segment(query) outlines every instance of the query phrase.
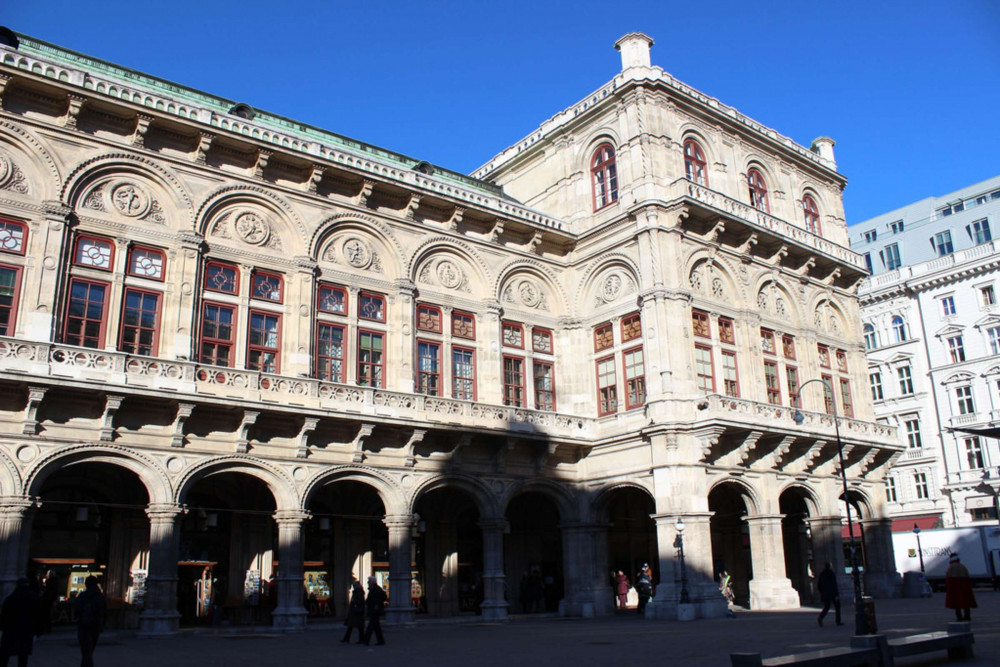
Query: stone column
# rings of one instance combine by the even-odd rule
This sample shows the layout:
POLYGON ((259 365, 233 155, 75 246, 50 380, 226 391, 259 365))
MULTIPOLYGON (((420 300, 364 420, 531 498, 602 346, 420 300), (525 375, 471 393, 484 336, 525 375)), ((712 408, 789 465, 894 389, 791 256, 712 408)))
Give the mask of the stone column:
POLYGON ((864 519, 860 522, 864 529, 864 549, 865 557, 864 586, 866 594, 879 598, 899 597, 901 590, 900 576, 896 570, 891 533, 891 519, 879 518, 877 519, 864 519))
POLYGON ((0 599, 5 598, 16 586, 17 579, 25 576, 30 538, 32 517, 37 504, 32 499, 21 496, 8 496, 0 498, 0 599))
POLYGON ((297 510, 280 510, 275 513, 274 518, 278 525, 278 552, 279 570, 277 578, 277 603, 272 615, 274 627, 287 630, 303 630, 306 624, 307 612, 303 604, 304 591, 303 578, 303 522, 309 517, 308 513, 297 510))
POLYGON ((508 603, 504 597, 505 583, 505 577, 503 551, 504 542, 503 536, 508 524, 505 519, 483 519, 479 524, 482 533, 483 547, 483 589, 484 597, 481 607, 482 616, 484 620, 501 621, 508 619, 508 603))
POLYGON ((753 578, 750 582, 750 605, 753 610, 791 609, 800 607, 799 597, 785 573, 782 533, 782 515, 759 515, 745 518, 749 527, 753 574, 753 578))
POLYGON ((182 508, 173 504, 150 504, 145 511, 149 519, 150 538, 144 609, 140 617, 139 636, 166 636, 174 634, 178 631, 180 614, 177 608, 178 556, 178 543, 179 539, 178 520, 182 513, 182 508))
POLYGON ((587 618, 596 616, 601 609, 606 613, 613 613, 613 601, 608 594, 609 588, 607 582, 607 529, 606 525, 566 523, 561 526, 562 533, 565 570, 564 587, 564 598, 560 602, 560 614, 564 616, 581 616, 587 618))
POLYGON ((390 571, 389 604, 385 623, 393 625, 413 623, 415 611, 412 605, 410 596, 412 573, 411 532, 413 525, 413 518, 410 514, 386 515, 384 522, 388 529, 388 538, 390 571))
MULTIPOLYGON (((728 606, 713 578, 713 571, 710 520, 712 513, 708 512, 683 513, 685 528, 683 536, 688 597, 695 608, 696 617, 708 618, 725 616, 728 606)), ((660 556, 658 563, 660 582, 655 591, 653 600, 646 608, 646 619, 676 619, 682 584, 682 573, 680 565, 676 525, 678 514, 653 514, 656 524, 658 549, 660 556)))
POLYGON ((819 572, 823 570, 826 562, 831 563, 831 567, 837 576, 838 586, 842 600, 853 600, 853 588, 850 576, 846 575, 843 551, 843 539, 841 533, 841 516, 830 516, 811 517, 807 520, 811 533, 813 552, 813 571, 817 577, 819 572))

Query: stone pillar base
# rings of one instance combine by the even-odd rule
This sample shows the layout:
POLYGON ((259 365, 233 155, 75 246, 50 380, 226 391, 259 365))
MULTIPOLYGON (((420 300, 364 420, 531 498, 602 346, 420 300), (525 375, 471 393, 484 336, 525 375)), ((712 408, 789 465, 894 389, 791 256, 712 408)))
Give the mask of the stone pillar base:
POLYGON ((866 572, 864 575, 865 593, 871 597, 885 599, 902 597, 902 580, 898 573, 866 572))
POLYGON ((292 632, 305 630, 308 614, 305 609, 301 608, 276 608, 272 614, 273 624, 273 629, 292 632))
POLYGON ((140 615, 137 636, 141 638, 146 638, 169 637, 177 634, 179 630, 180 613, 175 611, 171 612, 151 611, 145 611, 140 615))
POLYGON ((645 609, 645 619, 650 620, 691 620, 695 618, 720 618, 725 616, 728 610, 728 604, 721 595, 716 594, 699 599, 697 596, 692 596, 692 602, 684 605, 679 604, 676 600, 657 599, 656 597, 648 603, 645 609))
POLYGON ((481 615, 483 620, 494 621, 508 621, 508 603, 504 601, 484 601, 481 605, 481 615))
POLYGON ((799 595, 792 586, 788 579, 782 579, 762 580, 754 579, 749 582, 750 596, 750 607, 754 610, 770 610, 797 609, 801 607, 799 595))
POLYGON ((387 609, 383 624, 389 626, 398 626, 409 625, 415 623, 415 616, 416 612, 414 608, 410 607, 406 608, 393 608, 391 607, 387 609))

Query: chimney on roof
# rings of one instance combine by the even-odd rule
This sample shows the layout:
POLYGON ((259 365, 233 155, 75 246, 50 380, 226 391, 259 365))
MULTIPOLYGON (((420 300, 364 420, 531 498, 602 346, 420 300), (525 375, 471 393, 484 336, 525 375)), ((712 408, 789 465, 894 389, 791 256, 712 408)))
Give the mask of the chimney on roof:
POLYGON ((620 38, 614 45, 616 49, 620 51, 622 62, 622 72, 632 67, 651 67, 650 49, 654 42, 652 38, 642 32, 631 32, 620 38))
POLYGON ((834 148, 836 142, 831 138, 824 136, 815 138, 811 145, 811 150, 816 153, 821 157, 829 161, 836 167, 834 148))

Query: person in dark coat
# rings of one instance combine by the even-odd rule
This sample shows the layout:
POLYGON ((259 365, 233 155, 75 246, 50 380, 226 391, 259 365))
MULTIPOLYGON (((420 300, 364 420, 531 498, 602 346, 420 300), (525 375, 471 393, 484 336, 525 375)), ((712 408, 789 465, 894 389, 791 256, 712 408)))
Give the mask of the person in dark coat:
POLYGON ((837 583, 836 576, 832 569, 831 563, 826 562, 824 569, 818 577, 817 588, 824 606, 817 619, 818 626, 822 627, 824 619, 832 604, 835 611, 835 619, 838 626, 843 624, 841 618, 841 608, 839 594, 839 588, 837 583))
POLYGON ((949 566, 946 572, 946 590, 945 607, 954 610, 958 621, 971 621, 971 609, 978 606, 972 588, 972 582, 969 571, 961 562, 958 553, 953 553, 949 560, 949 566))
POLYGON ((627 595, 630 587, 630 583, 628 578, 623 571, 619 570, 616 577, 616 590, 620 608, 625 609, 627 602, 627 595))
POLYGON ((378 584, 375 576, 369 576, 368 581, 368 595, 366 603, 368 619, 368 626, 365 632, 363 643, 369 646, 371 637, 374 631, 378 645, 384 645, 385 643, 380 623, 380 618, 385 612, 385 608, 387 601, 387 596, 385 592, 378 584))
POLYGON ((638 596, 638 612, 640 615, 644 614, 644 610, 653 592, 651 570, 648 564, 644 563, 637 574, 635 586, 638 596))
POLYGON ((81 667, 93 667, 93 654, 100 634, 104 627, 106 616, 106 602, 105 597, 100 590, 95 576, 91 575, 85 579, 85 590, 74 599, 78 619, 78 639, 81 651, 81 667))
POLYGON ((40 595, 29 586, 28 579, 20 578, 15 589, 4 601, 0 613, 0 626, 2 633, 0 640, 0 666, 7 667, 10 656, 18 656, 18 667, 27 667, 29 657, 32 652, 34 635, 39 634, 40 595))
POLYGON ((360 582, 355 580, 352 587, 352 593, 345 625, 347 628, 343 638, 339 641, 343 643, 348 643, 353 629, 358 628, 358 638, 357 643, 364 643, 365 617, 365 595, 364 590, 360 582))

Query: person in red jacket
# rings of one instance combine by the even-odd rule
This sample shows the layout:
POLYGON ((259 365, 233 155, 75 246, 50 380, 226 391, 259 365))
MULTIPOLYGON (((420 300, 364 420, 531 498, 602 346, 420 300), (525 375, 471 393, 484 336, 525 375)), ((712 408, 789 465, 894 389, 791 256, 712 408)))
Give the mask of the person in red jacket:
POLYGON ((945 604, 946 608, 955 610, 957 621, 971 621, 970 610, 978 606, 972 590, 972 583, 968 569, 961 563, 958 553, 953 553, 950 557, 949 566, 946 572, 946 593, 945 604))

